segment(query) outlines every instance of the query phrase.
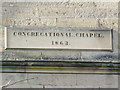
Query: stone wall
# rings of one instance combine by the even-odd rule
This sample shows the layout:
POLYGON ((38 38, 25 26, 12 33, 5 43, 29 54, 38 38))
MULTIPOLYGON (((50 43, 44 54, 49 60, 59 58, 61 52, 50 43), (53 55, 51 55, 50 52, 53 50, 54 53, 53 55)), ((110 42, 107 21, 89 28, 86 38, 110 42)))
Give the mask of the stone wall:
POLYGON ((68 58, 66 59, 72 58, 73 60, 77 58, 78 59, 82 57, 84 60, 89 61, 89 60, 94 61, 98 60, 99 61, 117 61, 118 51, 118 4, 117 2, 41 2, 37 3, 33 2, 26 3, 24 2, 14 3, 10 2, 12 3, 4 3, 2 4, 3 8, 2 7, 3 12, 2 23, 4 27, 17 27, 17 28, 21 27, 25 28, 26 27, 41 27, 49 29, 52 27, 52 28, 61 27, 65 30, 67 30, 67 28, 72 28, 76 27, 81 28, 104 29, 108 28, 109 29, 113 29, 114 34, 113 41, 113 48, 114 46, 113 52, 107 52, 103 51, 99 52, 95 51, 97 52, 90 51, 92 52, 77 50, 68 50, 70 51, 64 50, 36 50, 38 51, 34 50, 15 50, 17 51, 8 50, 3 53, 3 60, 24 60, 26 59, 31 60, 31 56, 32 58, 32 60, 39 60, 39 57, 50 57, 54 59, 62 58, 68 58), (27 56, 26 54, 27 52, 27 56))
MULTIPOLYGON (((34 3, 36 2, 28 3, 23 2, 19 3, 15 2, 15 3, 11 2, 7 3, 2 3, 2 8, 3 6, 2 13, 2 28, 7 27, 28 27, 32 26, 41 27, 75 27, 96 28, 102 28, 100 29, 106 28, 113 29, 115 33, 114 42, 114 52, 108 54, 114 54, 116 57, 118 54, 118 42, 117 38, 118 28, 118 3, 116 2, 72 2, 66 1, 68 2, 44 2, 34 3)), ((116 75, 104 75, 74 74, 40 74, 18 73, 3 73, 3 84, 4 86, 7 82, 11 81, 7 88, 13 88, 19 87, 17 88, 22 88, 47 87, 74 87, 95 88, 117 88, 118 86, 118 76, 116 75)), ((80 57, 80 51, 72 51, 68 52, 64 51, 56 51, 58 52, 51 51, 39 51, 39 53, 35 51, 31 53, 20 50, 22 51, 17 51, 17 54, 19 54, 19 56, 23 56, 24 52, 28 54, 28 57, 32 55, 35 57, 39 57, 41 52, 43 52, 45 56, 46 55, 51 55, 59 57, 63 56, 65 54, 62 52, 66 52, 65 56, 78 57, 80 57)), ((10 52, 10 56, 3 56, 4 60, 15 59, 16 53, 10 51, 6 54, 4 55, 9 55, 10 52)), ((82 57, 87 57, 92 59, 92 55, 97 53, 89 52, 82 52, 82 57)), ((0 32, 0 40, 4 42, 3 33, 3 32, 0 32)), ((4 43, 0 43, 0 50, 4 52, 4 48, 3 50, 4 43)))

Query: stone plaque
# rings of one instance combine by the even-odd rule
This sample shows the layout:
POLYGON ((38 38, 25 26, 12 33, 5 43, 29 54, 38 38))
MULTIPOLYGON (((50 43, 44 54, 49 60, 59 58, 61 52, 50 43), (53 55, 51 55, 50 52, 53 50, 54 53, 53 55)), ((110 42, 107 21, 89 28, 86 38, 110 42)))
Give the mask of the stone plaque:
POLYGON ((73 49, 90 50, 107 50, 111 51, 112 49, 112 30, 84 30, 80 29, 76 30, 58 30, 60 29, 52 30, 41 30, 43 29, 35 30, 29 29, 25 30, 13 29, 15 30, 9 29, 5 29, 5 49, 73 49))

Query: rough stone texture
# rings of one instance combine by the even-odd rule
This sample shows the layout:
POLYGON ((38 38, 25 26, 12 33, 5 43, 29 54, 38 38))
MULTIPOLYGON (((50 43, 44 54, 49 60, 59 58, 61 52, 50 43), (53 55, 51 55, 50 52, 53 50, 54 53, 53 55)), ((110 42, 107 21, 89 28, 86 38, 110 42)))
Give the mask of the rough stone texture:
MULTIPOLYGON (((29 26, 42 26, 67 27, 77 27, 98 28, 111 28, 116 32, 118 31, 118 3, 110 2, 101 2, 103 3, 95 2, 87 2, 71 3, 67 2, 63 3, 64 2, 60 2, 58 3, 4 3, 2 4, 3 8, 2 24, 3 24, 2 28, 6 26, 11 26, 9 27, 16 26, 22 26, 20 27, 29 26)), ((17 73, 3 73, 3 85, 4 85, 11 80, 10 85, 6 86, 11 88, 15 87, 14 88, 20 87, 18 88, 24 88, 45 87, 82 87, 86 88, 86 87, 90 88, 91 86, 93 88, 98 87, 96 88, 103 87, 110 87, 114 88, 114 87, 118 88, 118 76, 116 75, 99 75, 69 74, 31 74, 23 73, 25 74, 17 73)), ((6 53, 10 53, 10 56, 5 56, 12 58, 10 59, 17 60, 14 58, 20 58, 15 55, 18 54, 21 56, 25 54, 23 52, 27 53, 30 51, 15 51, 18 53, 12 53, 10 49, 10 51, 6 53)), ((75 56, 81 55, 78 50, 75 53, 77 54, 74 54, 74 50, 69 53, 66 53, 67 56, 75 56)), ((82 57, 87 56, 88 58, 92 58, 92 52, 82 52, 82 57)), ((63 52, 64 51, 59 51, 55 52, 50 50, 51 54, 54 54, 62 56, 63 52)), ((41 55, 41 51, 37 54, 33 54, 37 51, 32 51, 34 52, 27 54, 30 55, 37 56, 41 55)), ((3 32, 0 32, 0 42, 3 41, 3 32)), ((3 44, 2 42, 0 45, 0 50, 2 50, 3 44)), ((114 54, 116 55, 118 54, 117 50, 116 48, 114 54)), ((49 51, 47 51, 43 53, 45 54, 49 54, 50 55, 49 51)), ((117 47, 117 42, 116 44, 114 43, 115 47, 117 47)), ((115 41, 118 38, 114 38, 115 41)), ((116 33, 114 34, 117 35, 116 33)), ((26 57, 27 58, 30 56, 26 57)), ((6 59, 9 60, 8 58, 6 59)))
POLYGON ((70 27, 68 26, 73 27, 100 27, 96 24, 100 23, 103 24, 103 27, 106 27, 111 28, 113 26, 117 28, 117 22, 118 12, 117 3, 98 3, 100 2, 92 3, 93 2, 88 3, 84 2, 85 3, 79 2, 81 3, 64 3, 60 2, 56 3, 46 3, 42 2, 44 3, 11 3, 5 4, 3 2, 3 25, 6 26, 56 26, 61 27, 59 26, 70 27), (112 20, 112 23, 108 21, 111 20, 111 18, 115 19, 114 21, 112 20), (104 25, 105 23, 107 25, 104 25), (105 21, 104 19, 105 17, 105 21), (109 27, 110 25, 111 27, 109 27), (104 7, 101 7, 102 6, 104 7))
POLYGON ((116 61, 114 60, 118 61, 118 14, 118 3, 110 2, 100 2, 102 3, 96 2, 78 2, 80 3, 74 2, 70 2, 72 3, 66 2, 46 2, 34 3, 36 2, 28 3, 14 3, 10 2, 12 3, 4 3, 2 4, 3 8, 2 7, 3 13, 2 21, 3 26, 10 27, 28 27, 32 26, 41 27, 48 27, 48 29, 51 27, 55 28, 56 27, 65 27, 62 29, 66 30, 69 27, 77 27, 94 28, 101 28, 105 29, 106 28, 113 29, 113 33, 114 35, 113 40, 114 44, 113 45, 114 49, 113 52, 103 52, 105 51, 97 52, 93 52, 84 51, 86 52, 71 50, 68 51, 64 50, 36 50, 29 50, 8 50, 3 52, 3 60, 40 60, 41 57, 50 57, 53 59, 65 58, 66 60, 72 58, 72 60, 78 60, 82 57, 84 60, 93 61, 97 61, 95 60, 102 61, 116 61), (26 54, 27 52, 27 56, 26 54))
POLYGON ((3 85, 4 85, 10 81, 10 84, 6 87, 10 88, 14 88, 13 87, 17 88, 21 88, 22 85, 22 88, 44 88, 42 87, 49 88, 53 88, 57 87, 62 88, 66 87, 69 88, 67 87, 73 88, 71 87, 78 88, 94 88, 92 87, 97 88, 114 88, 118 87, 118 76, 116 75, 94 75, 90 74, 92 75, 81 74, 83 75, 75 74, 62 74, 64 75, 58 74, 19 74, 21 73, 17 74, 7 73, 9 74, 3 74, 3 85))

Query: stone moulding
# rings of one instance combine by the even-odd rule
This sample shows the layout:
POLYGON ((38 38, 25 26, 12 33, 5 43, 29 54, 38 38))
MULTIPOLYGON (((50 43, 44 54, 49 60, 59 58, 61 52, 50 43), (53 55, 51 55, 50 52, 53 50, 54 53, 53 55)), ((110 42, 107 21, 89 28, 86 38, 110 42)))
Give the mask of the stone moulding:
POLYGON ((104 63, 106 62, 65 62, 55 61, 57 62, 53 61, 51 62, 45 61, 3 61, 2 64, 3 65, 2 70, 3 68, 2 72, 5 73, 47 73, 45 74, 54 73, 62 73, 64 74, 69 73, 73 73, 73 74, 78 73, 85 74, 83 73, 90 74, 119 74, 120 68, 120 63, 116 62, 112 63, 108 62, 104 63))

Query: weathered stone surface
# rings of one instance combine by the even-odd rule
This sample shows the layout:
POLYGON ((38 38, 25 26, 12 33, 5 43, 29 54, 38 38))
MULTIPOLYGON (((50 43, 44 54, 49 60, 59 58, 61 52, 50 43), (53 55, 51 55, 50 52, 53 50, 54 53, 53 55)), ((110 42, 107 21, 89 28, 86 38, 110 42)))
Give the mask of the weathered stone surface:
MULTIPOLYGON (((3 3, 3 25, 6 26, 43 26, 64 26, 83 27, 98 27, 97 24, 97 20, 100 19, 105 18, 109 19, 110 18, 117 19, 118 15, 118 8, 117 3, 107 3, 109 2, 103 3, 97 3, 99 2, 93 3, 92 2, 86 3, 88 2, 81 3, 83 2, 75 3, 64 3, 60 2, 56 3, 47 3, 42 2, 44 3, 8 3, 3 3), (111 6, 112 4, 112 8, 111 6)), ((114 20, 114 23, 112 20, 112 24, 115 26, 117 22, 117 20, 114 20)), ((111 25, 107 19, 107 25, 110 25, 111 28, 111 25)), ((106 25, 103 26, 106 27, 106 25)))
MULTIPOLYGON (((49 2, 43 3, 15 3, 12 2, 8 3, 2 3, 3 11, 2 21, 3 27, 8 26, 6 27, 21 26, 21 27, 28 26, 40 26, 51 27, 49 26, 56 27, 77 27, 98 28, 108 28, 113 29, 114 33, 114 38, 113 36, 114 44, 114 48, 113 52, 85 52, 70 50, 69 52, 65 50, 50 50, 52 51, 47 50, 43 51, 44 50, 37 50, 39 51, 33 50, 15 50, 17 51, 12 50, 8 50, 1 53, 0 52, 1 57, 3 53, 3 55, 2 59, 6 61, 7 60, 24 60, 22 61, 29 60, 43 60, 43 58, 47 56, 50 57, 54 57, 50 60, 56 59, 55 60, 60 58, 64 56, 64 60, 69 59, 78 61, 79 59, 82 60, 88 60, 95 61, 96 59, 100 61, 108 60, 109 61, 118 61, 118 35, 118 3, 110 2, 82 2, 70 3, 66 2, 66 3, 61 2, 55 3, 56 2, 48 3, 49 2), (95 59, 94 55, 99 55, 95 59)), ((12 84, 7 87, 16 88, 35 88, 40 87, 38 88, 45 87, 70 87, 97 88, 106 87, 104 88, 118 87, 118 76, 116 75, 96 75, 66 74, 35 74, 31 74, 25 73, 27 74, 17 73, 3 73, 3 86, 11 80, 10 84, 12 84)), ((3 41, 3 34, 0 29, 0 42, 3 41)), ((3 43, 0 43, 0 50, 3 50, 3 43)), ((98 71, 94 71, 92 72, 96 72, 98 71)))
POLYGON ((22 74, 18 73, 14 74, 10 73, 7 74, 3 73, 3 85, 7 84, 10 81, 9 85, 4 88, 44 88, 42 87, 49 88, 56 88, 54 87, 61 88, 65 88, 63 87, 72 88, 94 88, 92 87, 97 88, 114 88, 118 87, 118 76, 114 75, 91 75, 81 74, 83 75, 75 74, 77 75, 73 74, 62 74, 64 75, 58 74, 22 74))

